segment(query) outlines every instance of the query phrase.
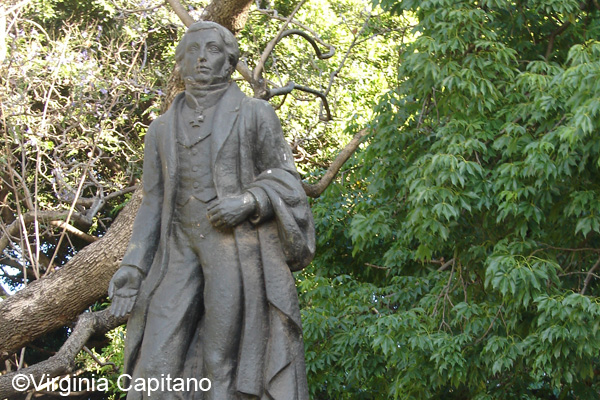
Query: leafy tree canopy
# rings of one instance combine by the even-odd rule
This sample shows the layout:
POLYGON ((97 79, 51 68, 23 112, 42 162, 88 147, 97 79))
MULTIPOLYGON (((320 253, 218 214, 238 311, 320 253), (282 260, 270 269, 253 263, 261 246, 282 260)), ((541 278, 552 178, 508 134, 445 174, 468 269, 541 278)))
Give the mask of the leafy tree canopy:
POLYGON ((380 6, 392 13, 415 17, 414 41, 400 47, 399 83, 377 103, 368 147, 352 160, 352 170, 313 205, 319 232, 319 255, 300 283, 313 398, 382 399, 512 399, 597 398, 600 388, 598 376, 600 290, 597 270, 600 263, 599 143, 600 109, 600 11, 596 2, 535 0, 527 1, 381 1, 380 6))

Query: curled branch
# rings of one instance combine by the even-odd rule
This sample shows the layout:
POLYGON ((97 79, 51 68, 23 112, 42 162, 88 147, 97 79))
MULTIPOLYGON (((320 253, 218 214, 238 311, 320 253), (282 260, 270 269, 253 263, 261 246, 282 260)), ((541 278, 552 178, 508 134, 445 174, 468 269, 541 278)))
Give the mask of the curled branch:
POLYGON ((278 15, 276 10, 268 9, 260 9, 260 8, 253 11, 267 16, 270 18, 285 22, 289 20, 289 23, 293 24, 297 26, 303 30, 308 32, 313 35, 316 41, 326 47, 333 47, 323 41, 316 32, 306 25, 303 24, 296 20, 283 17, 278 15))
POLYGON ((321 52, 316 40, 307 33, 298 29, 290 29, 283 32, 270 42, 267 45, 261 57, 261 58, 254 71, 254 79, 259 80, 263 70, 264 70, 264 66, 267 59, 272 52, 275 46, 284 38, 288 36, 295 35, 302 37, 312 46, 318 59, 324 60, 332 57, 335 53, 335 47, 331 45, 328 46, 328 51, 325 53, 321 52))
POLYGON ((324 109, 325 107, 326 114, 325 116, 321 114, 319 117, 320 120, 326 122, 331 120, 332 118, 326 95, 318 90, 307 87, 300 85, 298 85, 293 82, 288 82, 287 86, 272 89, 268 90, 266 96, 266 100, 276 96, 289 94, 294 89, 302 91, 313 94, 321 98, 324 109))

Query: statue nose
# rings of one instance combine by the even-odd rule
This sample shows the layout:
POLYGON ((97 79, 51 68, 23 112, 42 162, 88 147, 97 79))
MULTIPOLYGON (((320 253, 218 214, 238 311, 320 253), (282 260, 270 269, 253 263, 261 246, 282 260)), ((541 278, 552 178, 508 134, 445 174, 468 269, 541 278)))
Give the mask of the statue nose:
POLYGON ((199 53, 198 51, 198 56, 197 61, 200 62, 205 62, 207 60, 206 53, 206 49, 200 49, 199 53))

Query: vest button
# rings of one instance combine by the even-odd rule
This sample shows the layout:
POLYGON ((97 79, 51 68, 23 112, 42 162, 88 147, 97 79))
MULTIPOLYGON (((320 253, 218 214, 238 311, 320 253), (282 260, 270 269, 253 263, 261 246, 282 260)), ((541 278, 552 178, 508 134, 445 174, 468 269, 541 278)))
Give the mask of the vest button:
POLYGON ((198 166, 193 166, 192 170, 193 172, 197 172, 198 170, 198 166))
POLYGON ((199 182, 194 182, 193 187, 195 189, 199 188, 200 186, 199 182))

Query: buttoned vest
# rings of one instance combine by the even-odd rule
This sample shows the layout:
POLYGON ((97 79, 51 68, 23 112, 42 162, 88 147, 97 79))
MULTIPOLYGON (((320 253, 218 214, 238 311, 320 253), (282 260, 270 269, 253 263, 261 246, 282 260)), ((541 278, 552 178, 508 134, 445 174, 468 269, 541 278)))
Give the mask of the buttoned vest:
POLYGON ((183 206, 193 197, 205 203, 209 202, 217 196, 213 178, 211 157, 212 123, 214 111, 214 106, 210 110, 206 110, 206 118, 198 132, 187 127, 182 119, 180 114, 177 132, 178 154, 179 159, 178 174, 179 181, 177 199, 177 204, 183 206))

